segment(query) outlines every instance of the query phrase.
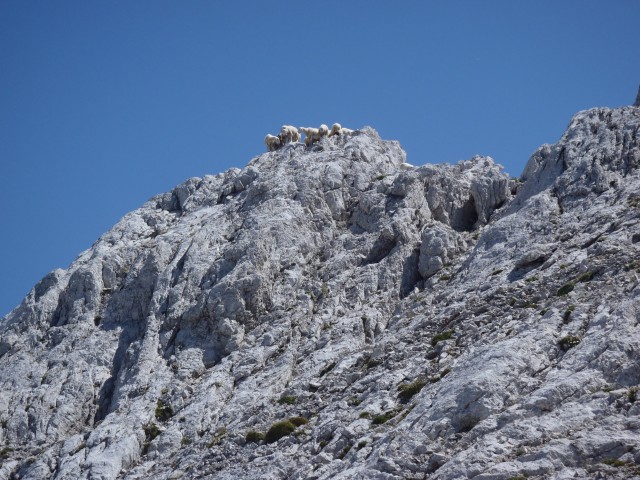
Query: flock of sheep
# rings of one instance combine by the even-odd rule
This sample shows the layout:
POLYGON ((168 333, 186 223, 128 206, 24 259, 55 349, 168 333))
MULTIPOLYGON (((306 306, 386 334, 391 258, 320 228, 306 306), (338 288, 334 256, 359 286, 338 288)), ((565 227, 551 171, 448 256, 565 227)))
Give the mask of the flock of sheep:
POLYGON ((330 137, 336 135, 347 135, 355 132, 349 128, 344 128, 338 123, 334 123, 330 131, 327 125, 323 124, 318 128, 312 128, 302 127, 298 128, 288 125, 283 125, 280 132, 276 137, 275 135, 267 134, 264 141, 268 151, 274 151, 288 143, 299 142, 301 138, 300 131, 305 134, 304 145, 309 146, 318 141, 325 136, 330 137))

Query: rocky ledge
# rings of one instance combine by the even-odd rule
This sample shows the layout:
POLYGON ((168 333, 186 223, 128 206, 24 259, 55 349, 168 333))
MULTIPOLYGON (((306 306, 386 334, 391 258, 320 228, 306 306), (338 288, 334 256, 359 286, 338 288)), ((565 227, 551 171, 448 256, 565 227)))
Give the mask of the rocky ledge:
POLYGON ((407 168, 400 144, 383 140, 370 127, 345 136, 324 139, 310 147, 294 143, 252 159, 246 167, 188 181, 129 213, 66 270, 55 270, 39 282, 17 308, 0 321, 0 479, 140 479, 200 478, 233 479, 389 479, 640 478, 640 352, 638 285, 640 266, 640 107, 598 108, 577 114, 557 144, 543 146, 531 157, 521 179, 511 179, 487 156, 454 164, 407 168))

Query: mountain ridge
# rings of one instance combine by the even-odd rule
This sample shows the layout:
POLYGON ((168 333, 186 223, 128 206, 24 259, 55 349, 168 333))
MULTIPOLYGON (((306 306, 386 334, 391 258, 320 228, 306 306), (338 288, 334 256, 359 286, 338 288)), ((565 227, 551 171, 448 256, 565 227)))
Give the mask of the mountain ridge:
POLYGON ((637 296, 638 188, 640 108, 592 109, 577 113, 556 145, 544 145, 532 155, 519 182, 510 178, 488 157, 476 157, 456 164, 401 168, 407 159, 398 142, 384 141, 369 127, 348 136, 326 139, 309 148, 297 143, 253 158, 245 168, 189 180, 128 214, 69 267, 46 275, 18 307, 0 321, 0 439, 6 444, 0 478, 193 478, 511 478, 636 477, 639 462, 636 389, 640 382, 637 296), (272 425, 296 417, 306 422, 272 444, 260 439, 272 425))

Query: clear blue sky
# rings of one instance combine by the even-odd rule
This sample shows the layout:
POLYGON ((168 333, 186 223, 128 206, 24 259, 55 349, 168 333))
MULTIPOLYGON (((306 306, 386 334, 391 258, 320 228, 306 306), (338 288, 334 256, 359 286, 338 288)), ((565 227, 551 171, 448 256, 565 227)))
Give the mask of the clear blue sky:
POLYGON ((619 106, 633 103, 640 81, 639 36, 640 1, 539 0, 533 1, 287 1, 56 1, 6 0, 0 2, 0 146, 2 225, 0 232, 0 316, 9 312, 41 277, 54 268, 67 266, 127 212, 186 179, 242 166, 264 150, 263 135, 277 132, 282 124, 313 126, 338 122, 351 128, 373 125, 383 138, 400 140, 412 164, 456 162, 476 154, 490 155, 516 177, 537 145, 558 140, 573 113, 594 106, 619 106))

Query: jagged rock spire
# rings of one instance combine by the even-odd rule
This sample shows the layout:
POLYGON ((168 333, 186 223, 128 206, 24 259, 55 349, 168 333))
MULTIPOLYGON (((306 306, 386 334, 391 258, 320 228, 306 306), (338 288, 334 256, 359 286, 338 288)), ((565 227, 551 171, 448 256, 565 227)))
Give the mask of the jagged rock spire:
POLYGON ((635 102, 633 106, 638 107, 640 107, 640 87, 639 85, 638 91, 635 102))

